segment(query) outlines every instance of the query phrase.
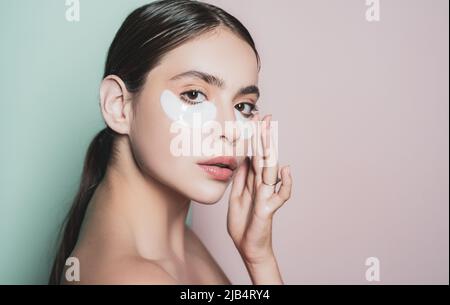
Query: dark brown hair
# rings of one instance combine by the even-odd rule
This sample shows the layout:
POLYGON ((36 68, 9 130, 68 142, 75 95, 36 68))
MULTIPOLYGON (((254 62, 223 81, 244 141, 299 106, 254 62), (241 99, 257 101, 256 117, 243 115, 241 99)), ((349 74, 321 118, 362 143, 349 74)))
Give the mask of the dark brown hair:
MULTIPOLYGON (((108 52, 103 77, 113 74, 121 78, 129 91, 133 94, 139 94, 147 75, 161 60, 166 53, 192 38, 221 26, 225 26, 245 41, 253 48, 259 65, 260 59, 253 40, 247 29, 234 17, 218 7, 197 1, 189 0, 160 0, 138 8, 127 17, 114 37, 108 52)), ((85 159, 79 188, 63 227, 62 235, 50 275, 49 284, 59 284, 62 276, 66 260, 75 247, 86 210, 97 186, 101 182, 109 163, 114 158, 114 140, 117 135, 111 128, 106 127, 95 136, 89 146, 85 159)))

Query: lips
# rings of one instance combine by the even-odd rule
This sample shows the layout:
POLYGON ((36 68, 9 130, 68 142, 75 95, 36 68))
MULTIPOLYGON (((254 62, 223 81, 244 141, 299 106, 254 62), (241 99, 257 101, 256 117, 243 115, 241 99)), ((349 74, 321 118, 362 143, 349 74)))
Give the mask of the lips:
POLYGON ((210 176, 214 179, 222 181, 226 181, 230 179, 234 171, 237 167, 237 162, 235 158, 222 156, 199 162, 198 165, 210 176))

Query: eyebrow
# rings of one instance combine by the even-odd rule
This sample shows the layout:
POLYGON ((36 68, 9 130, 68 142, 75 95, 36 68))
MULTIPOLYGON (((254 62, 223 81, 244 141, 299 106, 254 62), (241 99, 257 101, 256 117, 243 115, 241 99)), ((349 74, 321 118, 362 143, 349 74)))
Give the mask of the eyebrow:
MULTIPOLYGON (((175 80, 187 77, 194 77, 200 79, 209 84, 215 86, 219 88, 225 88, 225 82, 222 78, 203 72, 195 70, 191 70, 189 71, 183 72, 172 77, 170 80, 175 80)), ((236 96, 240 95, 255 94, 259 99, 260 95, 260 91, 258 87, 254 85, 249 85, 251 86, 246 86, 239 89, 236 96)))

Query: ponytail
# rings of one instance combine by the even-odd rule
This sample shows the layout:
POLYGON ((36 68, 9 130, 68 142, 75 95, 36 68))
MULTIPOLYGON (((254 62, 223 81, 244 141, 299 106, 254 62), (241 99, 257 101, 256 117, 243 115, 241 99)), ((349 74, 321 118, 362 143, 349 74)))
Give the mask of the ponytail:
POLYGON ((89 146, 85 159, 79 188, 65 222, 63 234, 53 265, 49 280, 50 285, 60 284, 60 281, 66 260, 74 248, 77 241, 83 219, 89 202, 93 195, 96 188, 101 181, 104 175, 112 153, 114 136, 115 132, 107 126, 95 136, 89 146))

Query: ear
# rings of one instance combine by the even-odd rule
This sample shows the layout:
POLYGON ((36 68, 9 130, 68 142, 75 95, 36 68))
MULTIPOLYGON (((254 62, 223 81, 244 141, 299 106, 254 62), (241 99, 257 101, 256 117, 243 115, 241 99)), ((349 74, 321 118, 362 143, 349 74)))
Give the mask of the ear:
POLYGON ((128 91, 123 81, 117 75, 109 75, 103 79, 100 88, 100 105, 102 114, 105 121, 108 126, 119 134, 128 134, 130 130, 132 115, 131 95, 128 91))

